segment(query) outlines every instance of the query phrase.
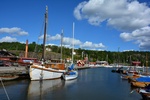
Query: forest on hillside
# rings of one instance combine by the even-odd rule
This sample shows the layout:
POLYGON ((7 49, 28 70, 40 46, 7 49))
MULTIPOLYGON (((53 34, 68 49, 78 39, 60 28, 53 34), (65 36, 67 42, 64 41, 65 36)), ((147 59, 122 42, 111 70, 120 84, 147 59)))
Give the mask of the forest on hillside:
MULTIPOLYGON (((92 62, 99 61, 108 61, 110 64, 115 63, 122 63, 130 65, 132 61, 140 61, 142 65, 146 66, 146 61, 148 61, 148 65, 150 65, 150 61, 149 63, 150 57, 150 52, 148 51, 126 51, 122 52, 106 51, 88 50, 83 49, 79 48, 74 50, 76 54, 74 56, 74 60, 81 60, 85 58, 86 57, 88 57, 88 61, 92 62)), ((0 45, 0 50, 2 50, 4 49, 8 51, 12 51, 14 53, 18 56, 23 56, 22 52, 23 53, 24 53, 26 44, 18 42, 1 42, 0 45)), ((47 52, 46 50, 46 55, 47 59, 60 59, 61 57, 61 47, 53 45, 49 45, 45 48, 49 50, 47 52)), ((28 48, 29 56, 36 57, 37 57, 39 60, 42 54, 42 44, 36 44, 35 42, 31 42, 33 43, 28 44, 28 48)), ((72 53, 72 49, 71 48, 67 48, 63 46, 62 47, 62 59, 71 58, 72 53)))

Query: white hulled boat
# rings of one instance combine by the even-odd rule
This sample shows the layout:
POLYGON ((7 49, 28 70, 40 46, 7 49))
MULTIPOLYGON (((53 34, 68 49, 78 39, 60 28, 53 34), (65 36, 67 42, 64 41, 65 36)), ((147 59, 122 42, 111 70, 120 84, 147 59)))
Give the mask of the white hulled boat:
POLYGON ((33 80, 40 80, 53 79, 60 78, 65 71, 65 65, 63 62, 57 63, 59 62, 54 63, 50 62, 51 63, 45 63, 44 60, 45 56, 44 58, 45 54, 45 48, 46 34, 47 30, 45 29, 47 29, 48 17, 48 7, 46 6, 45 21, 44 35, 43 46, 42 61, 42 63, 40 64, 35 64, 31 65, 29 71, 30 79, 33 80))
POLYGON ((73 44, 72 51, 72 63, 69 65, 67 70, 66 73, 63 74, 64 81, 65 80, 72 80, 77 78, 78 77, 78 73, 77 69, 74 68, 74 66, 73 62, 74 56, 73 57, 74 53, 74 22, 73 24, 73 41, 72 46, 73 44))
POLYGON ((64 80, 72 80, 77 78, 78 76, 78 71, 74 69, 74 64, 70 64, 72 65, 68 67, 68 71, 63 75, 64 80))

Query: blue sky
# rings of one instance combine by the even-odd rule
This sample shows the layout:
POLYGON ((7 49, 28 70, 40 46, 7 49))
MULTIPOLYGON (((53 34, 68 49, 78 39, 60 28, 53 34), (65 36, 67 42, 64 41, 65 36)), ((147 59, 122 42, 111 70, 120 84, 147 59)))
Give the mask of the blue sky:
POLYGON ((16 42, 16 41, 24 43, 27 39, 30 43, 35 42, 40 44, 42 43, 43 27, 45 8, 47 4, 48 8, 48 23, 47 40, 46 44, 51 44, 60 45, 60 35, 63 28, 64 39, 63 37, 63 45, 67 47, 71 47, 72 41, 72 30, 73 22, 75 23, 74 40, 75 48, 79 48, 91 50, 99 50, 116 51, 120 50, 121 51, 128 50, 132 50, 141 51, 150 50, 150 0, 1 0, 0 3, 0 42, 16 42))

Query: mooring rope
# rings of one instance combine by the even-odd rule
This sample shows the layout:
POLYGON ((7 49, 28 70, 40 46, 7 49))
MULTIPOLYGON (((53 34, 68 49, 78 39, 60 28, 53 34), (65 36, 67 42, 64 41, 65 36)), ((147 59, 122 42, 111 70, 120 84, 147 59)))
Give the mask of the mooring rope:
POLYGON ((3 83, 2 78, 0 78, 1 82, 2 85, 6 95, 8 100, 10 100, 10 99, 7 92, 3 83))

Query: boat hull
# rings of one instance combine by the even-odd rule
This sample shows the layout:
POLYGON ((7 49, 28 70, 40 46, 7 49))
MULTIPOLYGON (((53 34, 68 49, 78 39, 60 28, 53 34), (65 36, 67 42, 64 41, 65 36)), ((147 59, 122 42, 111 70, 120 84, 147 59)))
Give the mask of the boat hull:
POLYGON ((63 76, 64 80, 72 80, 77 78, 78 76, 78 72, 76 71, 72 71, 76 74, 71 75, 65 74, 63 76))
POLYGON ((134 81, 136 82, 131 82, 131 85, 135 87, 143 88, 149 85, 150 83, 150 82, 140 82, 134 81))
POLYGON ((30 74, 30 79, 33 80, 45 80, 54 79, 61 78, 62 74, 66 71, 64 70, 60 70, 51 68, 47 68, 43 66, 39 65, 32 65, 31 67, 30 65, 29 76, 30 74))
POLYGON ((140 93, 143 99, 144 100, 150 100, 150 92, 148 92, 144 89, 140 89, 138 92, 140 93))
POLYGON ((0 79, 4 81, 8 81, 18 79, 20 77, 16 75, 17 76, 13 76, 9 75, 11 76, 0 76, 0 79))

